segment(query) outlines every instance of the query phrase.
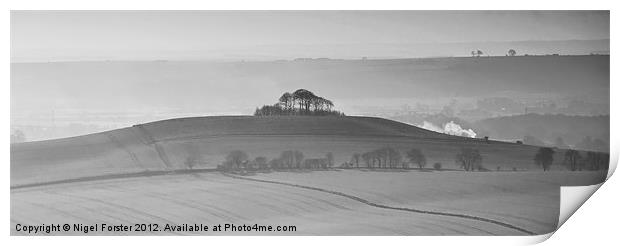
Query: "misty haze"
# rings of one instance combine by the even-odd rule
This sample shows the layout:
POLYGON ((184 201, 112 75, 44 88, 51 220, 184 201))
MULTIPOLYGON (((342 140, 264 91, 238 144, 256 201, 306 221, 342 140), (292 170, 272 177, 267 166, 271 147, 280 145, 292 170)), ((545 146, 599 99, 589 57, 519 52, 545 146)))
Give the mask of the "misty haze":
POLYGON ((605 181, 609 165, 610 101, 609 11, 11 11, 11 235, 31 235, 24 226, 46 224, 157 224, 160 230, 111 232, 59 231, 49 235, 476 235, 540 235, 556 230, 559 212, 559 186, 593 185, 605 181), (244 230, 240 232, 195 231, 192 226, 216 224, 294 226, 278 231, 244 230))

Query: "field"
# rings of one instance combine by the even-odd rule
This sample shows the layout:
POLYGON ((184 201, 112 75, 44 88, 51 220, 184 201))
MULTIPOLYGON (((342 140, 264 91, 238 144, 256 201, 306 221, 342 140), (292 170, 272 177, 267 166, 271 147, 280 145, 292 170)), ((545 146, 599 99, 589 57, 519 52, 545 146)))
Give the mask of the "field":
MULTIPOLYGON (((432 215, 374 207, 349 198, 324 192, 277 184, 232 178, 218 173, 198 173, 196 174, 171 175, 61 184, 12 190, 11 203, 11 226, 13 235, 24 234, 15 231, 15 224, 81 223, 86 224, 103 223, 112 224, 158 223, 163 228, 165 224, 201 223, 209 226, 226 223, 254 225, 296 225, 296 232, 201 232, 205 235, 436 235, 528 235, 524 232, 489 222, 451 216, 432 215)), ((344 171, 319 171, 308 173, 280 173, 260 174, 249 178, 294 183, 328 189, 357 197, 382 205, 455 213, 487 218, 518 227, 535 234, 549 233, 556 228, 559 211, 559 184, 581 184, 600 181, 600 174, 587 172, 564 175, 560 172, 540 173, 481 173, 475 174, 459 172, 370 172, 348 170, 344 171)), ((127 232, 120 235, 171 234, 196 234, 189 232, 127 232)), ((87 235, 113 235, 99 231, 87 235)), ((60 233, 51 235, 83 234, 80 232, 60 233)))
MULTIPOLYGON (((239 234, 316 235, 523 235, 548 233, 555 229, 560 206, 559 187, 563 185, 588 185, 603 182, 606 172, 567 172, 557 164, 551 172, 542 172, 531 160, 538 147, 518 144, 450 136, 379 118, 358 117, 208 117, 167 120, 100 133, 71 138, 11 145, 11 217, 12 235, 21 234, 14 229, 17 224, 91 223, 124 224, 139 223, 176 224, 223 224, 296 225, 296 232, 234 232, 239 234), (430 163, 443 162, 445 167, 443 171, 393 170, 341 170, 270 172, 242 176, 215 172, 212 168, 221 163, 228 152, 237 149, 246 151, 252 158, 261 155, 272 159, 284 150, 302 150, 306 158, 323 157, 328 151, 334 154, 336 164, 349 161, 352 154, 387 146, 404 151, 413 147, 421 149, 430 163), (453 171, 454 155, 462 145, 480 149, 485 167, 495 171, 498 166, 502 172, 473 172, 453 171), (202 162, 197 170, 188 170, 182 161, 193 152, 199 152, 202 162)), ((205 232, 209 235, 216 234, 230 235, 229 232, 205 232)), ((141 231, 120 234, 142 235, 141 231)), ((172 235, 179 232, 158 232, 172 235)), ((94 231, 90 235, 107 233, 94 231)), ((561 149, 555 158, 563 155, 561 149)))

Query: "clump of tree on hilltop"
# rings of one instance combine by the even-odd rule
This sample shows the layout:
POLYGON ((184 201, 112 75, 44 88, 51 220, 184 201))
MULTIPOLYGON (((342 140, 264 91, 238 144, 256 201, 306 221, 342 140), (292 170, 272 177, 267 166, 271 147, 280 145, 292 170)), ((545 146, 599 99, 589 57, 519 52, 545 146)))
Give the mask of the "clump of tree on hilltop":
POLYGON ((260 108, 257 108, 254 114, 256 116, 270 116, 293 115, 307 115, 324 116, 329 115, 344 116, 344 113, 334 110, 334 105, 332 101, 316 95, 312 92, 304 89, 299 89, 292 93, 286 92, 279 98, 278 102, 273 105, 265 105, 260 108))

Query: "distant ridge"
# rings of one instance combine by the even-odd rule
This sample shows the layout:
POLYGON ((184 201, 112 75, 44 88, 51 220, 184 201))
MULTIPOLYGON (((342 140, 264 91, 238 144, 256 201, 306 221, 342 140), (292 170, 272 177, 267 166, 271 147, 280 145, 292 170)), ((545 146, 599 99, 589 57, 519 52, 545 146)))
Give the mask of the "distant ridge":
POLYGON ((417 101, 451 99, 456 92, 460 98, 475 98, 503 95, 508 92, 515 97, 529 97, 533 94, 544 92, 546 96, 564 98, 574 96, 586 97, 601 103, 609 103, 609 55, 561 56, 518 56, 513 57, 466 57, 411 59, 325 60, 300 61, 236 62, 185 61, 153 62, 124 61, 96 62, 20 63, 11 65, 11 111, 16 113, 49 114, 54 101, 50 94, 75 94, 67 104, 75 111, 97 112, 103 109, 107 112, 140 112, 165 108, 173 108, 194 112, 234 112, 252 114, 259 105, 275 102, 282 92, 298 88, 306 88, 333 101, 339 110, 351 115, 365 114, 364 108, 380 105, 395 107, 394 98, 404 99, 403 103, 413 104, 417 101), (110 95, 115 95, 114 100, 110 100, 110 95), (233 100, 229 95, 241 100, 233 100))

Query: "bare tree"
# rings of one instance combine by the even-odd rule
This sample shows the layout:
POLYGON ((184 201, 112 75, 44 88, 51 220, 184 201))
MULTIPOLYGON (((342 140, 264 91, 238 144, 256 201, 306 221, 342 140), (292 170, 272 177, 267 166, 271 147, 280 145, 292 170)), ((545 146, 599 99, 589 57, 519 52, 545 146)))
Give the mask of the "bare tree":
POLYGON ((361 157, 366 164, 367 168, 373 168, 374 166, 372 154, 370 152, 366 152, 362 154, 361 153, 361 157))
POLYGON ((513 49, 511 49, 508 51, 508 55, 511 56, 516 56, 517 52, 513 49))
POLYGON ((442 166, 442 164, 438 162, 437 162, 433 164, 433 168, 436 170, 441 170, 442 166))
POLYGON ((580 165, 581 157, 579 151, 570 149, 565 152, 564 159, 564 164, 572 171, 582 170, 582 165, 580 165))
POLYGON ((321 97, 314 97, 309 100, 311 100, 311 104, 314 109, 315 114, 316 113, 319 112, 323 110, 324 102, 325 99, 321 97))
POLYGON ((327 111, 331 111, 334 106, 333 102, 332 101, 327 99, 323 99, 323 103, 325 106, 327 111))
POLYGON ((456 163, 462 168, 466 171, 472 171, 476 169, 480 169, 480 168, 482 161, 482 157, 478 150, 473 148, 463 147, 465 148, 461 148, 460 152, 456 154, 456 163))
POLYGON ((191 170, 197 163, 196 157, 195 159, 193 156, 189 156, 185 159, 184 163, 187 168, 191 170))
POLYGON ((407 157, 410 161, 411 163, 415 163, 419 168, 419 169, 423 169, 426 164, 426 159, 425 157, 419 149, 417 149, 413 148, 406 153, 407 157))
POLYGON ((283 167, 285 167, 291 169, 293 168, 295 162, 295 158, 294 151, 290 150, 286 151, 283 151, 280 156, 280 160, 282 161, 283 167))
POLYGON ((402 157, 401 153, 397 150, 393 148, 389 147, 388 147, 384 149, 386 157, 386 161, 388 166, 393 169, 398 167, 402 161, 402 157))
POLYGON ((293 94, 293 96, 298 103, 301 111, 307 114, 310 112, 310 107, 314 98, 316 98, 316 95, 310 91, 303 89, 297 89, 293 94))
POLYGON ((534 158, 534 162, 535 161, 537 165, 539 165, 543 167, 543 171, 545 171, 549 170, 553 162, 553 156, 555 152, 552 148, 546 147, 540 147, 538 151, 534 158))
POLYGON ((332 152, 328 152, 326 155, 326 163, 327 167, 333 167, 334 163, 334 157, 332 152))
POLYGON ((291 93, 287 92, 286 92, 279 98, 279 102, 283 105, 284 109, 290 113, 291 110, 292 112, 292 107, 294 104, 294 99, 291 93))
POLYGON ((248 161, 248 154, 243 151, 239 150, 235 150, 231 152, 226 156, 226 158, 225 163, 233 167, 238 169, 242 166, 241 165, 248 161))
POLYGON ((609 154, 605 153, 591 151, 587 151, 586 157, 584 161, 585 163, 583 164, 587 164, 587 168, 590 170, 604 170, 608 169, 609 159, 609 154))
POLYGON ((294 151, 293 154, 295 165, 297 169, 301 169, 302 168, 302 164, 304 157, 303 153, 300 151, 294 151))
POLYGON ((372 153, 373 161, 373 166, 375 163, 374 161, 376 161, 377 167, 380 168, 384 168, 385 164, 385 160, 384 162, 385 156, 385 152, 382 150, 384 149, 377 149, 377 150, 370 152, 372 153))
POLYGON ((280 169, 284 166, 281 159, 277 158, 273 159, 269 162, 269 164, 270 168, 275 170, 280 169))
POLYGON ((267 161, 267 158, 263 157, 256 157, 253 162, 253 166, 254 164, 258 170, 259 169, 264 170, 269 168, 267 161))
POLYGON ((359 164, 361 157, 362 156, 358 153, 354 153, 352 156, 352 162, 355 163, 357 169, 358 167, 359 169, 359 164))
POLYGON ((396 168, 402 165, 404 168, 403 157, 399 151, 390 147, 386 147, 363 153, 362 155, 356 154, 352 158, 357 164, 359 168, 359 159, 362 159, 366 164, 368 168, 376 168, 374 167, 382 168, 396 168))

